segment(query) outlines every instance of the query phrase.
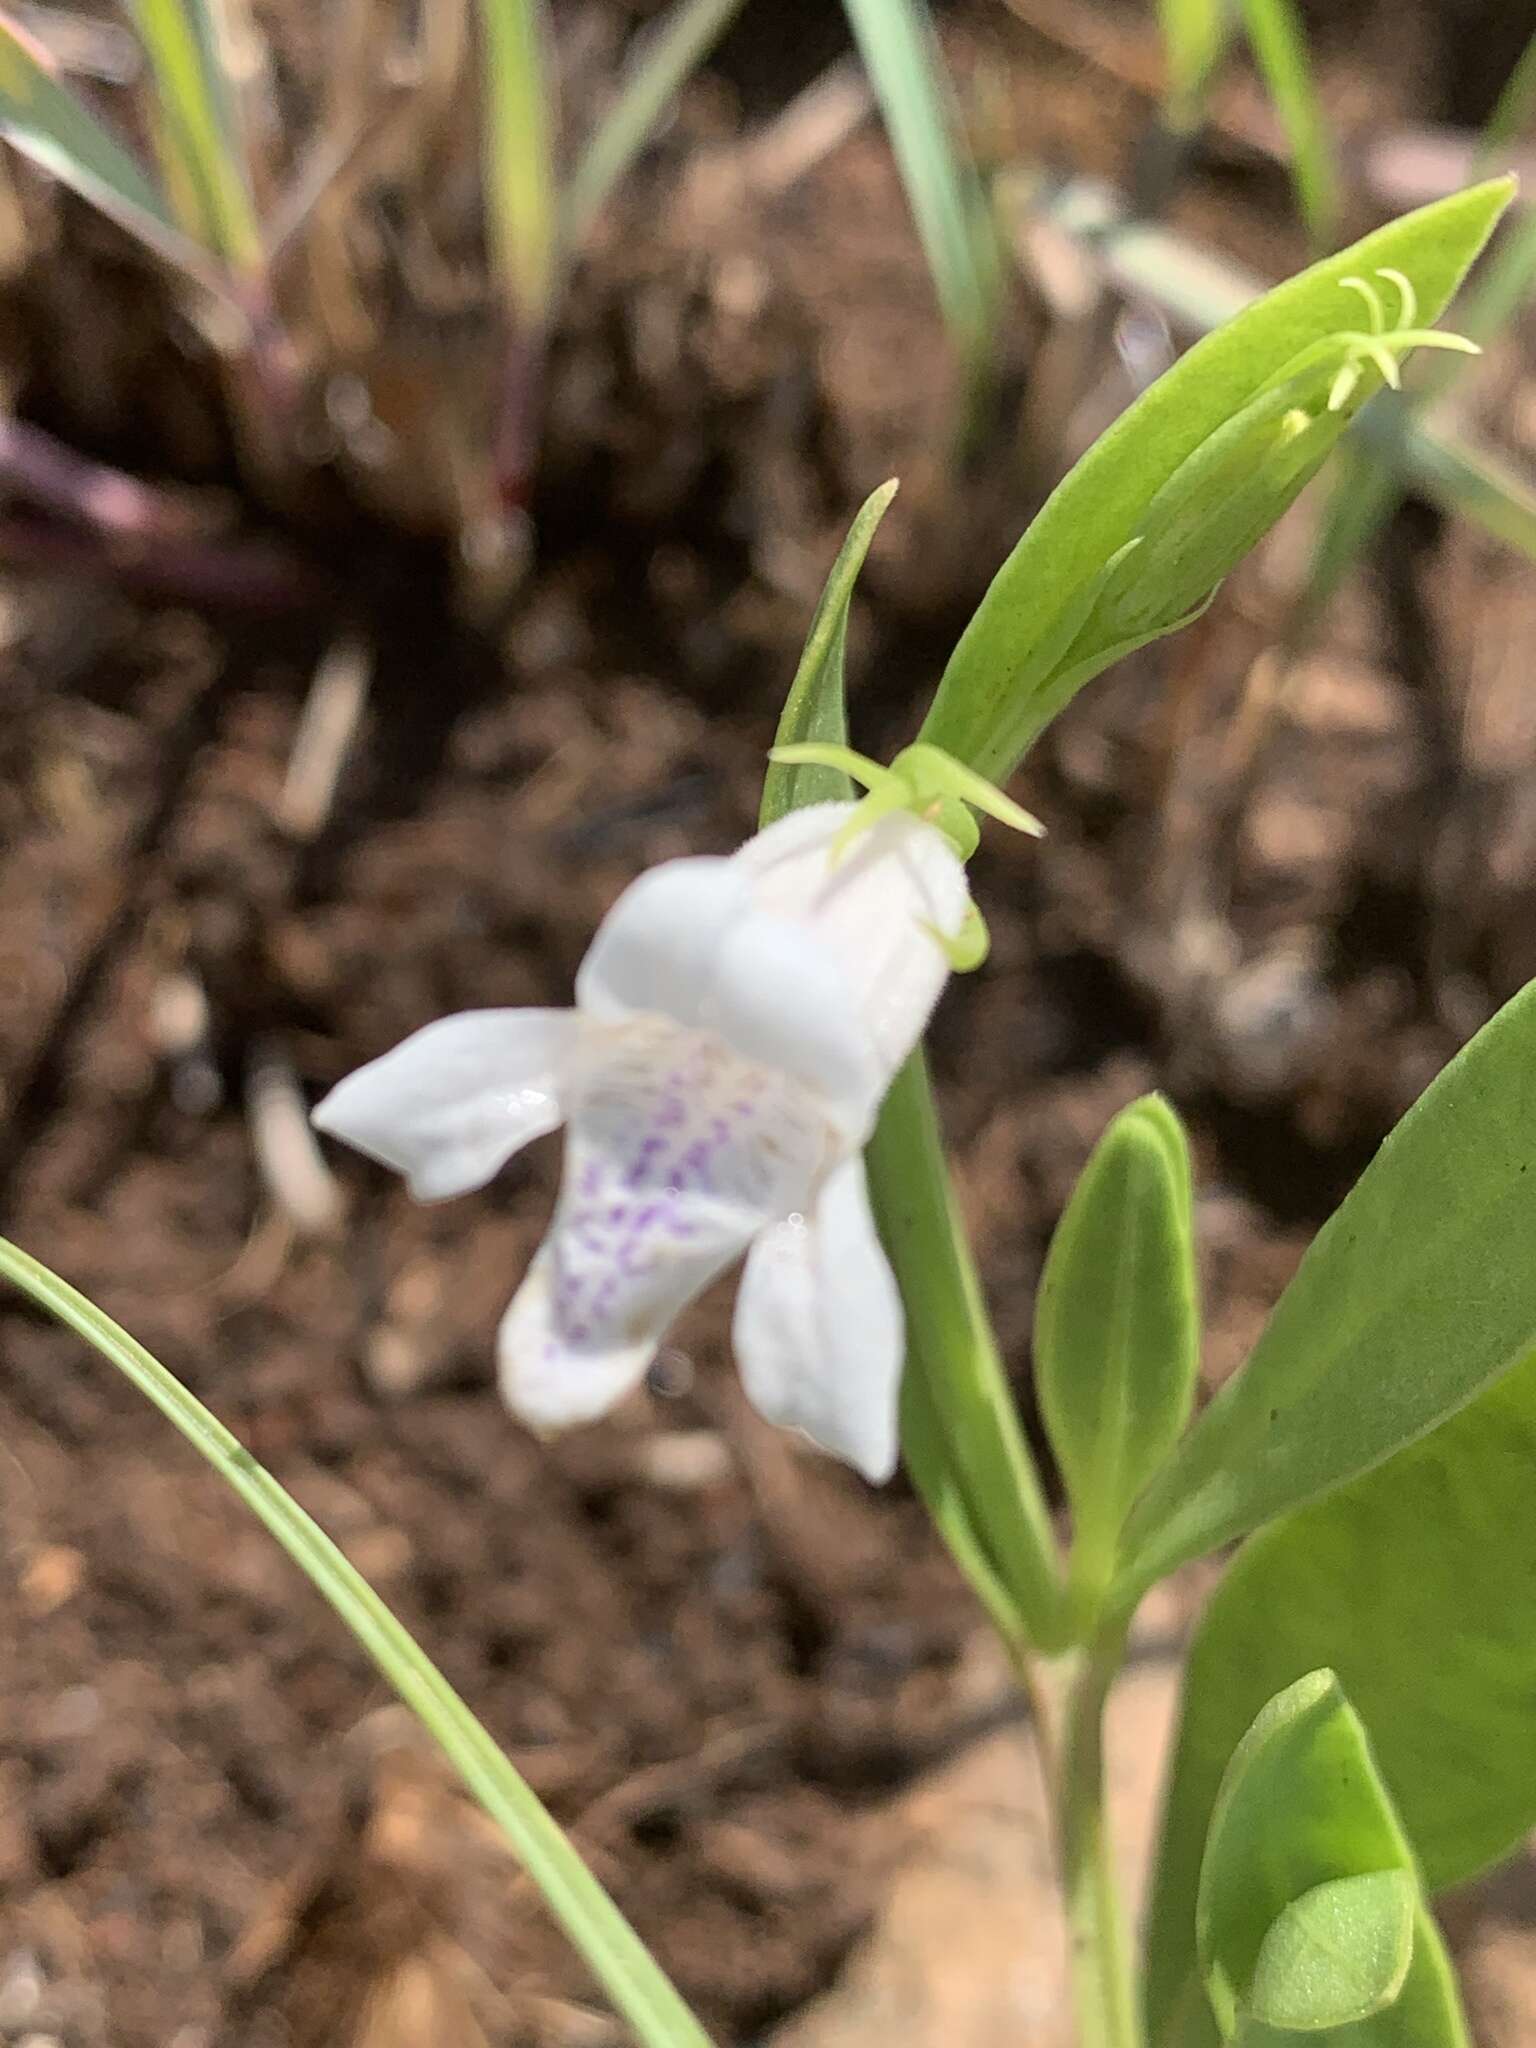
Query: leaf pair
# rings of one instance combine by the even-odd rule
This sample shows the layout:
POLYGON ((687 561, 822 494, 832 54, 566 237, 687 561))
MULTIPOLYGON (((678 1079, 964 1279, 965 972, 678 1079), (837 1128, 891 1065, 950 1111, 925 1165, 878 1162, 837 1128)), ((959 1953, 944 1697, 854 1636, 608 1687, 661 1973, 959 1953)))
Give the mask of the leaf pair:
POLYGON ((1195 1917, 1197 1952, 1209 2006, 1190 2009, 1169 2039, 1191 2048, 1204 2036, 1244 2048, 1302 2048, 1321 2039, 1335 2048, 1467 2048, 1449 1959, 1423 1899, 1413 1853, 1377 1771, 1365 1730, 1330 1671, 1306 1674, 1264 1707, 1230 1759, 1216 1799, 1199 1878, 1195 1917))

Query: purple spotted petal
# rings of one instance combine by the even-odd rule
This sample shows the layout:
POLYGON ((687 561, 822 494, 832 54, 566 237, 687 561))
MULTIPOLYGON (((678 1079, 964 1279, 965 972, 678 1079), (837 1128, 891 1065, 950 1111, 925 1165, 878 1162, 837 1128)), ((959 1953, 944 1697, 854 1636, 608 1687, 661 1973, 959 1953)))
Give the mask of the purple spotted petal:
POLYGON ((512 1410, 536 1428, 558 1428, 599 1414, 642 1376, 668 1326, 686 1303, 738 1257, 761 1228, 804 1207, 833 1140, 824 1114, 809 1094, 778 1071, 745 1061, 711 1033, 638 1020, 628 1025, 590 1027, 570 1105, 565 1173, 554 1225, 503 1323, 498 1347, 502 1389, 512 1410))

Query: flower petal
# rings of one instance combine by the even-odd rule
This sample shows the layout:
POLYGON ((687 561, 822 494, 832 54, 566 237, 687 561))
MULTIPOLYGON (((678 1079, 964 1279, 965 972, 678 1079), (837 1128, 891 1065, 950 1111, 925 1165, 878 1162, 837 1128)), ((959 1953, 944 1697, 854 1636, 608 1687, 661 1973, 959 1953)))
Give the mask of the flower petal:
POLYGON ((639 876, 620 896, 602 922, 576 976, 577 1007, 594 1018, 615 1022, 641 1013, 668 1017, 683 1025, 695 1025, 715 983, 719 952, 729 929, 750 907, 750 885, 728 858, 692 857, 668 861, 639 876))
POLYGON ((537 1428, 557 1428, 598 1415, 639 1378, 676 1313, 742 1252, 763 1226, 805 1203, 833 1140, 822 1107, 783 1075, 740 1059, 714 1032, 682 1029, 656 1018, 589 1028, 571 1095, 565 1176, 554 1225, 502 1325, 498 1348, 502 1389, 512 1411, 537 1428))
POLYGON ((886 1086, 921 1034, 951 970, 937 935, 956 936, 971 904, 963 865, 943 833, 907 811, 880 819, 852 841, 834 866, 830 846, 854 809, 849 803, 829 803, 793 812, 739 848, 732 861, 750 879, 753 907, 802 924, 839 969, 877 1055, 886 1086))
POLYGON ((897 1463, 899 1391, 905 1339, 901 1299, 870 1213, 862 1156, 854 1153, 827 1177, 810 1218, 795 1215, 758 1239, 748 1258, 735 1311, 733 1342, 748 1398, 770 1422, 801 1429, 824 1449, 854 1466, 875 1484, 890 1479, 897 1463))
POLYGON ((718 1032, 744 1059, 776 1068, 837 1105, 840 1125, 856 1140, 865 1135, 882 1083, 845 975, 813 933, 788 918, 753 914, 749 881, 733 860, 700 857, 670 861, 642 876, 625 891, 601 926, 577 976, 577 1002, 586 1015, 610 1022, 648 1015, 718 1032))
POLYGON ((775 1068, 820 1096, 845 1137, 854 1144, 866 1138, 887 1081, 851 996, 847 974, 814 933, 784 917, 754 912, 743 916, 720 947, 716 987, 706 1007, 706 1021, 746 1060, 775 1068))
POLYGON ((442 1201, 484 1185, 519 1148, 560 1124, 562 1076, 575 1047, 579 1025, 574 1012, 536 1009, 504 1009, 463 1012, 432 1023, 340 1082, 312 1112, 315 1126, 406 1175, 412 1195, 423 1201, 442 1201))

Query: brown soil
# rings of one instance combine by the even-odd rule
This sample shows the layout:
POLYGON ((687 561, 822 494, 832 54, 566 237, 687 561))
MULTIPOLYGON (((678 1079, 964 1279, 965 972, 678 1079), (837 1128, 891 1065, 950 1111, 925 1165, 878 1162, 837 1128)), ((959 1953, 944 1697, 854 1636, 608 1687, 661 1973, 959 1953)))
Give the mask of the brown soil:
MULTIPOLYGON (((754 1424, 727 1369, 725 1293, 690 1314, 643 1392, 606 1425, 545 1449, 509 1425, 488 1383, 491 1331, 548 1213, 559 1158, 545 1145, 482 1196, 423 1212, 386 1176, 341 1159, 345 1225, 308 1237, 283 1220, 255 1159, 247 1103, 252 1071, 286 1063, 311 1094, 436 1014, 477 1004, 563 1002, 594 919, 639 867, 676 852, 728 847, 750 829, 765 747, 823 569, 853 506, 888 473, 904 482, 868 569, 853 628, 856 737, 878 755, 910 732, 955 633, 1061 454, 1000 433, 974 478, 950 473, 950 373, 885 146, 867 125, 771 199, 740 176, 743 147, 786 80, 744 27, 581 271, 551 374, 535 572, 498 640, 453 625, 435 556, 357 525, 327 559, 343 603, 282 626, 135 603, 94 586, 12 578, 0 590, 9 671, 0 752, 0 1194, 6 1225, 160 1353, 342 1541, 568 1824, 708 2024, 744 2042, 830 1979, 880 1893, 879 1859, 854 1854, 851 1818, 1015 1707, 918 1509, 899 1485, 876 1495, 754 1424), (282 777, 315 661, 354 626, 377 651, 370 720, 326 831, 302 846, 281 825, 282 777)), ((1389 1124, 1470 1028, 1531 971, 1527 579, 1490 547, 1410 507, 1375 575, 1352 588, 1259 744, 1240 744, 1299 539, 1284 533, 1195 633, 1094 686, 1020 784, 1052 829, 1043 850, 998 840, 977 866, 993 960, 945 1001, 935 1067, 1002 1339, 1022 1371, 1043 1240, 1106 1115, 1147 1085, 1169 1087, 1200 1149, 1213 1378, 1234 1366, 1315 1224, 1389 1124)), ((482 1825, 395 1718, 362 1656, 215 1479, 105 1367, 25 1311, 0 1321, 0 2042, 39 2037, 73 2048, 610 2039, 583 1978, 482 1825)), ((956 55, 1000 86, 1001 146, 1119 171, 1138 105, 1045 37, 988 8, 957 28, 956 55)), ((1295 261, 1271 170, 1221 163, 1189 215, 1256 264, 1295 261)), ((1536 419, 1521 355, 1508 349, 1478 389, 1517 439, 1536 419)), ((1043 317, 1022 295, 1011 329, 1020 383, 1043 317)), ((1130 395, 1109 367, 1063 438, 1130 395)))

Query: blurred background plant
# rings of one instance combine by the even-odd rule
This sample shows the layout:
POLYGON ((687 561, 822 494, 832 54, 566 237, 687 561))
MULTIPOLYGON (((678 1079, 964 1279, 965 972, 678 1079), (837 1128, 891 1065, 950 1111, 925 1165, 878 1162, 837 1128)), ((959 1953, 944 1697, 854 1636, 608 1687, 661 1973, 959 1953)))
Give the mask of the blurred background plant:
MULTIPOLYGON (((242 480, 268 508, 302 518, 305 482, 333 463, 359 498, 389 522, 452 540, 469 590, 482 605, 504 599, 524 566, 526 501, 538 448, 545 357, 569 271, 612 190, 672 111, 678 91, 739 10, 743 0, 676 0, 633 38, 605 111, 584 137, 562 133, 554 28, 542 0, 428 0, 415 13, 349 0, 314 17, 316 72, 306 95, 281 71, 246 0, 142 0, 128 9, 138 40, 53 13, 31 28, 0 14, 0 129, 22 154, 119 224, 170 270, 175 314, 207 345, 223 385, 242 480), (74 26, 78 61, 133 89, 99 115, 61 75, 74 26), (155 168, 113 127, 113 115, 148 130, 155 168)), ((965 366, 972 408, 982 405, 996 336, 996 252, 960 138, 925 0, 848 0, 848 16, 886 121, 953 342, 965 366)), ((30 239, 13 194, 11 265, 23 263, 30 239)), ((92 495, 82 482, 76 507, 89 518, 92 495)))

